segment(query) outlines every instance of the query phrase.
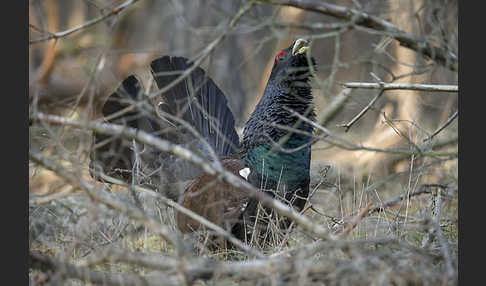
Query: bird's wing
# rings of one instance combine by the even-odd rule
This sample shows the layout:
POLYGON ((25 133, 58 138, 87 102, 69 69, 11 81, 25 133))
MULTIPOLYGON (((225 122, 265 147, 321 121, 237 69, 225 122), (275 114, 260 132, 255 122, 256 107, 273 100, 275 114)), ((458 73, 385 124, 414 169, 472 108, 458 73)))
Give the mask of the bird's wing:
MULTIPOLYGON (((238 223, 250 199, 245 191, 238 188, 226 182, 219 180, 217 175, 211 175, 205 174, 192 182, 188 187, 181 199, 181 205, 190 210, 229 231, 238 223)), ((200 229, 200 222, 180 212, 176 212, 176 221, 179 229, 183 232, 191 232, 200 229)), ((241 160, 237 159, 222 159, 223 167, 236 176, 240 176, 239 171, 245 167, 241 160)))

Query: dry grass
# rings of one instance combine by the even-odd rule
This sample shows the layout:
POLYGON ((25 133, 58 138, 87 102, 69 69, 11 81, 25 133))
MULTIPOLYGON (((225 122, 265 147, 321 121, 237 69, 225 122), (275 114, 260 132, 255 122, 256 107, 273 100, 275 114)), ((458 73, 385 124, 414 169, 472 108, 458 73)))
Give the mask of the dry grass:
MULTIPOLYGON (((457 185, 453 175, 458 160, 435 162, 431 160, 404 172, 382 177, 369 174, 364 178, 314 160, 312 166, 311 196, 303 214, 325 228, 340 239, 323 240, 293 224, 289 233, 275 227, 275 215, 272 220, 264 219, 264 208, 260 209, 260 220, 265 227, 263 244, 256 239, 249 238, 249 245, 263 253, 264 258, 256 258, 237 249, 215 249, 212 243, 212 232, 206 231, 185 236, 184 240, 192 246, 189 257, 182 259, 176 248, 132 218, 92 200, 79 190, 50 200, 31 202, 29 210, 29 237, 30 251, 47 255, 61 262, 108 275, 122 274, 146 277, 148 285, 157 280, 161 274, 173 277, 166 284, 188 282, 197 285, 252 285, 256 283, 296 285, 454 285, 457 278, 457 244, 458 238, 457 185), (441 187, 430 187, 430 191, 402 200, 379 211, 379 206, 404 194, 411 193, 423 187, 434 176, 441 187), (179 261, 185 270, 164 266, 164 256, 179 261), (220 266, 202 266, 192 259, 203 258, 206 264, 212 261, 220 266), (142 263, 141 257, 154 260, 153 264, 142 263), (452 265, 453 275, 448 277, 448 263, 452 265), (131 260, 125 257, 130 254, 141 256, 131 260), (437 222, 443 237, 438 236, 437 222), (436 208, 439 196, 440 210, 436 208), (113 250, 124 254, 115 255, 113 250)), ((135 206, 139 199, 147 215, 155 218, 175 232, 173 210, 147 196, 115 188, 111 194, 135 206)), ((62 192, 68 187, 60 187, 63 180, 37 166, 31 166, 31 191, 36 199, 62 192), (46 185, 50 186, 50 192, 45 191, 46 185)), ((43 272, 30 270, 31 281, 54 278, 43 272)), ((66 279, 65 284, 80 285, 80 279, 66 279)))

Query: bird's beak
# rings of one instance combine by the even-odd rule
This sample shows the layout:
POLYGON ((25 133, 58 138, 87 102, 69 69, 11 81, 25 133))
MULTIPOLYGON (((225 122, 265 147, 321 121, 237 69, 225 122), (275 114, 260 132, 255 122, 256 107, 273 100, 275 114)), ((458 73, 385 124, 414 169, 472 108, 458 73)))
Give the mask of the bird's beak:
POLYGON ((302 54, 306 53, 309 48, 309 41, 302 39, 297 39, 292 49, 292 55, 294 56, 298 54, 302 54))

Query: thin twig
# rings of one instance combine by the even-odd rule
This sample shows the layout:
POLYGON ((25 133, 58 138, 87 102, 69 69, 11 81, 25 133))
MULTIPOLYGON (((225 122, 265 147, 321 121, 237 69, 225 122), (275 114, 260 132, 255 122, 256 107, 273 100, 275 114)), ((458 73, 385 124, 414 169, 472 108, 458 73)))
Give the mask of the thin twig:
POLYGON ((347 88, 355 88, 372 89, 395 90, 409 90, 422 91, 435 92, 433 91, 440 92, 458 92, 459 90, 457 85, 446 85, 424 84, 402 83, 377 83, 355 82, 348 82, 341 85, 347 88))
MULTIPOLYGON (((253 0, 248 2, 248 4, 240 9, 235 15, 230 22, 226 28, 226 30, 222 33, 214 40, 205 47, 196 58, 196 60, 192 61, 192 65, 182 72, 183 71, 177 71, 176 73, 181 73, 178 77, 168 84, 162 88, 152 93, 143 98, 145 99, 140 101, 122 109, 111 115, 111 116, 116 117, 120 116, 132 110, 141 106, 147 102, 165 93, 191 75, 191 73, 199 67, 202 63, 212 52, 217 46, 232 30, 241 17, 249 11, 255 5, 255 1, 253 0)), ((159 75, 174 74, 174 72, 162 73, 159 75)), ((102 119, 97 120, 101 121, 102 119)))
POLYGON ((447 127, 447 126, 451 124, 454 119, 457 118, 458 114, 458 111, 456 111, 448 120, 428 137, 423 140, 423 142, 425 142, 432 139, 434 137, 447 127))
MULTIPOLYGON (((108 273, 101 271, 96 271, 86 267, 78 267, 68 263, 64 263, 48 256, 36 252, 30 251, 28 260, 29 268, 38 269, 46 272, 51 271, 58 275, 63 279, 70 278, 76 279, 101 285, 180 285, 181 281, 173 276, 162 275, 158 276, 154 275, 148 276, 120 273, 108 273)), ((56 281, 57 283, 52 283, 57 285, 60 281, 56 281)))
POLYGON ((108 13, 79 25, 67 30, 60 32, 53 33, 49 32, 48 36, 43 37, 33 40, 29 40, 29 45, 46 41, 56 39, 62 38, 74 33, 92 26, 106 19, 119 14, 125 9, 139 1, 140 0, 128 0, 113 9, 108 13))
MULTIPOLYGON (((394 124, 393 124, 392 120, 391 120, 387 117, 385 112, 382 113, 385 123, 388 124, 397 135, 405 139, 419 154, 422 152, 421 148, 414 143, 411 138, 410 138, 405 134, 394 124)), ((414 153, 412 156, 415 155, 414 153)))
POLYGON ((403 46, 420 53, 435 61, 453 71, 458 71, 458 56, 446 48, 439 47, 433 44, 422 37, 410 34, 400 29, 391 23, 383 19, 358 10, 315 0, 291 0, 274 2, 272 3, 279 5, 285 5, 307 10, 335 17, 347 21, 352 21, 356 25, 368 28, 374 31, 378 31, 395 39, 403 46))
POLYGON ((108 193, 97 189, 94 185, 84 180, 75 174, 76 173, 69 172, 61 165, 53 162, 40 154, 29 151, 29 160, 30 160, 54 172, 74 186, 84 189, 93 199, 130 216, 138 220, 150 228, 155 233, 160 235, 169 242, 175 246, 181 246, 181 239, 179 239, 177 235, 166 226, 151 218, 146 216, 140 209, 133 207, 120 200, 108 193))
POLYGON ((153 136, 148 133, 141 130, 113 124, 84 121, 52 115, 48 115, 40 112, 32 115, 31 119, 45 121, 54 124, 68 125, 80 128, 87 128, 99 133, 109 135, 120 136, 138 141, 148 145, 158 150, 171 153, 201 168, 201 170, 210 175, 218 175, 218 178, 245 192, 249 197, 257 200, 267 207, 272 208, 281 215, 296 221, 296 223, 317 236, 323 239, 333 239, 333 235, 329 233, 326 229, 315 223, 292 208, 278 200, 273 199, 271 196, 260 191, 246 181, 230 172, 202 158, 190 150, 179 145, 173 144, 166 140, 153 136))
POLYGON ((360 211, 360 212, 350 224, 337 235, 342 238, 343 237, 350 233, 357 225, 368 213, 373 204, 373 201, 370 201, 367 206, 360 211))
POLYGON ((350 129, 350 127, 362 117, 373 105, 377 100, 381 97, 385 90, 384 89, 380 89, 380 90, 376 96, 369 102, 367 106, 360 111, 351 121, 345 124, 339 125, 340 127, 344 127, 346 132, 350 129))
POLYGON ((369 212, 371 213, 384 211, 385 208, 393 206, 405 199, 408 198, 419 195, 424 194, 430 193, 430 192, 429 188, 434 187, 446 188, 445 186, 437 184, 424 184, 419 187, 419 190, 406 194, 402 194, 397 197, 396 197, 371 208, 369 212))
POLYGON ((71 195, 74 193, 75 189, 71 187, 68 187, 70 188, 61 191, 46 195, 41 196, 37 195, 30 195, 29 198, 29 204, 35 205, 39 205, 48 203, 55 200, 71 195))
POLYGON ((444 237, 442 231, 440 224, 441 215, 442 209, 442 200, 441 196, 442 190, 440 189, 439 188, 437 196, 438 200, 437 213, 437 222, 436 220, 435 225, 437 236, 437 237, 441 246, 441 251, 444 258, 447 272, 448 278, 451 279, 455 280, 455 272, 454 268, 452 264, 452 259, 450 255, 449 246, 448 248, 448 243, 444 237))
POLYGON ((191 74, 196 68, 200 66, 203 61, 207 58, 221 41, 225 38, 228 33, 230 33, 236 24, 244 14, 245 14, 255 5, 255 1, 251 0, 243 7, 237 12, 228 25, 223 33, 222 33, 214 40, 206 46, 197 58, 189 68, 182 72, 180 76, 175 79, 169 84, 163 88, 147 96, 150 100, 166 92, 183 80, 191 74))
MULTIPOLYGON (((407 156, 414 155, 423 156, 438 157, 442 157, 457 158, 457 152, 447 152, 425 151, 417 152, 416 150, 393 148, 384 149, 371 147, 367 147, 362 145, 357 145, 347 140, 336 135, 331 132, 326 128, 314 122, 294 111, 288 108, 283 107, 290 111, 292 115, 299 117, 299 118, 317 128, 320 133, 317 134, 319 139, 339 148, 351 151, 358 151, 363 150, 373 152, 387 153, 407 156), (333 138, 341 142, 332 141, 327 137, 333 138), (328 136, 322 136, 322 132, 323 133, 328 136)), ((439 148, 449 144, 457 142, 458 138, 457 135, 453 137, 435 144, 433 147, 439 148)))
POLYGON ((344 106, 351 94, 352 93, 352 89, 346 88, 344 88, 338 95, 334 97, 333 101, 322 110, 317 117, 317 121, 320 125, 325 126, 333 119, 344 106))
POLYGON ((229 241, 244 251, 253 255, 260 258, 264 257, 262 253, 246 245, 236 238, 233 235, 214 223, 186 208, 174 201, 167 198, 159 193, 149 189, 135 185, 131 185, 127 184, 122 181, 108 176, 103 174, 99 174, 105 181, 126 187, 132 189, 137 192, 144 193, 156 198, 166 205, 172 207, 177 211, 186 215, 203 225, 214 231, 218 234, 224 237, 229 241))

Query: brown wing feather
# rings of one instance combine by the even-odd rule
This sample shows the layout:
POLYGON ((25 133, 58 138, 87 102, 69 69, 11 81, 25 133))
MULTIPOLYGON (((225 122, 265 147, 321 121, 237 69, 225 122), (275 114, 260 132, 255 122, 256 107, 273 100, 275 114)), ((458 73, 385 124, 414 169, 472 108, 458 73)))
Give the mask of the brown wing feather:
MULTIPOLYGON (((248 201, 248 197, 245 192, 227 183, 217 180, 216 176, 209 175, 205 174, 194 181, 186 190, 181 204, 185 207, 223 228, 229 231, 241 216, 248 201)), ((201 226, 199 222, 177 211, 175 215, 177 224, 180 231, 185 233, 198 230, 201 226)), ((222 162, 224 167, 229 171, 239 176, 239 171, 246 167, 239 159, 224 159, 222 162)))

